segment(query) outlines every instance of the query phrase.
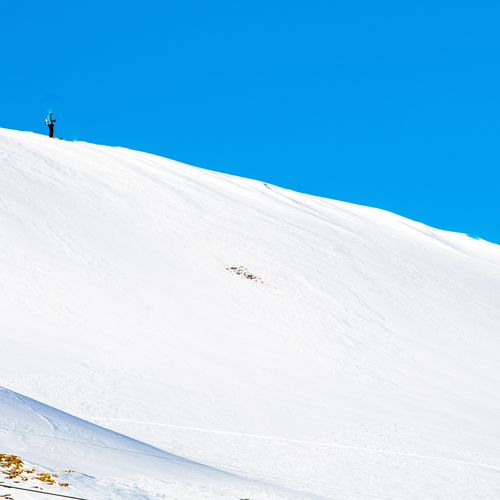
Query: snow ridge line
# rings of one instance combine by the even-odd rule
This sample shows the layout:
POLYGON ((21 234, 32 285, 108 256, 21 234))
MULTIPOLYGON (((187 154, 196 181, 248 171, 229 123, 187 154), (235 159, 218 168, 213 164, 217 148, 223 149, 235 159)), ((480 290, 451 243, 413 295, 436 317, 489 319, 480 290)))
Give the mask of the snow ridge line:
POLYGON ((169 424, 149 422, 144 422, 122 419, 112 419, 91 417, 88 420, 110 422, 124 422, 143 425, 150 425, 159 426, 204 432, 223 434, 262 439, 320 446, 341 448, 375 453, 399 455, 417 458, 448 462, 487 468, 500 472, 500 466, 491 465, 446 458, 416 454, 390 450, 384 450, 350 446, 333 443, 323 443, 290 439, 285 438, 257 435, 226 431, 214 430, 190 427, 169 424))

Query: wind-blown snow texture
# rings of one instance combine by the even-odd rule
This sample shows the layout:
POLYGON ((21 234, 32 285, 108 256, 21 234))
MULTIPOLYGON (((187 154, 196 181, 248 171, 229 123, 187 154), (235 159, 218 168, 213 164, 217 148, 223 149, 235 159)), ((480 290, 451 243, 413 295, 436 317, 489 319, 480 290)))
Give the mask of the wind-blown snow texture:
POLYGON ((35 134, 0 129, 0 342, 0 453, 12 453, 43 467, 75 469, 81 473, 64 493, 89 498, 269 499, 273 498, 390 499, 500 499, 500 246, 428 227, 384 211, 288 191, 265 183, 209 171, 132 150, 52 140, 35 134), (260 280, 252 280, 227 268, 242 266, 260 280))

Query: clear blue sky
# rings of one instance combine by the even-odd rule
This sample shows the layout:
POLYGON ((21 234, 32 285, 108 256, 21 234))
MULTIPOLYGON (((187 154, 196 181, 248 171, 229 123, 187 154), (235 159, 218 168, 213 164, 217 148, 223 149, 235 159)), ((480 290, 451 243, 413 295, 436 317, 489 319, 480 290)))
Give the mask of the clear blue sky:
POLYGON ((500 244, 500 28, 500 1, 422 0, 416 3, 399 0, 286 0, 211 0, 142 1, 88 0, 80 2, 34 0, 1 3, 2 117, 0 127, 48 133, 43 120, 50 109, 57 120, 56 133, 65 138, 126 147, 161 155, 204 168, 262 180, 299 191, 385 209, 439 228, 463 232, 500 244))

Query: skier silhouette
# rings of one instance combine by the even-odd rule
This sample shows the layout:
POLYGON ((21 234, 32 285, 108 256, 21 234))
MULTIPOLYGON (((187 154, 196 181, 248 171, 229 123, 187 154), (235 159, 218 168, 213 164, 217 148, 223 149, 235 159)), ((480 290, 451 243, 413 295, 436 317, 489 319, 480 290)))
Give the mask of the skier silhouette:
POLYGON ((48 125, 49 129, 49 137, 53 137, 54 127, 54 123, 56 122, 55 118, 53 121, 52 117, 52 113, 49 113, 49 114, 46 120, 46 124, 48 125))

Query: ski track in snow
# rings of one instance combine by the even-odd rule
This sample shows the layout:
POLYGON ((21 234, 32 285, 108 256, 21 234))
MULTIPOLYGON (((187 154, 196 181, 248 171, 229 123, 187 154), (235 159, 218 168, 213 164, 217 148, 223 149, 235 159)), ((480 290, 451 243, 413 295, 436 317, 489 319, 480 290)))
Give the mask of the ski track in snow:
POLYGON ((487 468, 500 472, 500 466, 496 466, 453 459, 432 456, 428 456, 405 452, 357 447, 344 445, 333 443, 323 443, 290 439, 276 437, 255 435, 249 434, 226 431, 197 428, 160 423, 142 422, 120 419, 121 420, 91 417, 81 417, 91 421, 108 423, 113 422, 124 422, 143 425, 149 425, 174 428, 203 432, 238 436, 261 439, 319 446, 350 449, 375 453, 398 455, 417 458, 441 461, 487 468))

